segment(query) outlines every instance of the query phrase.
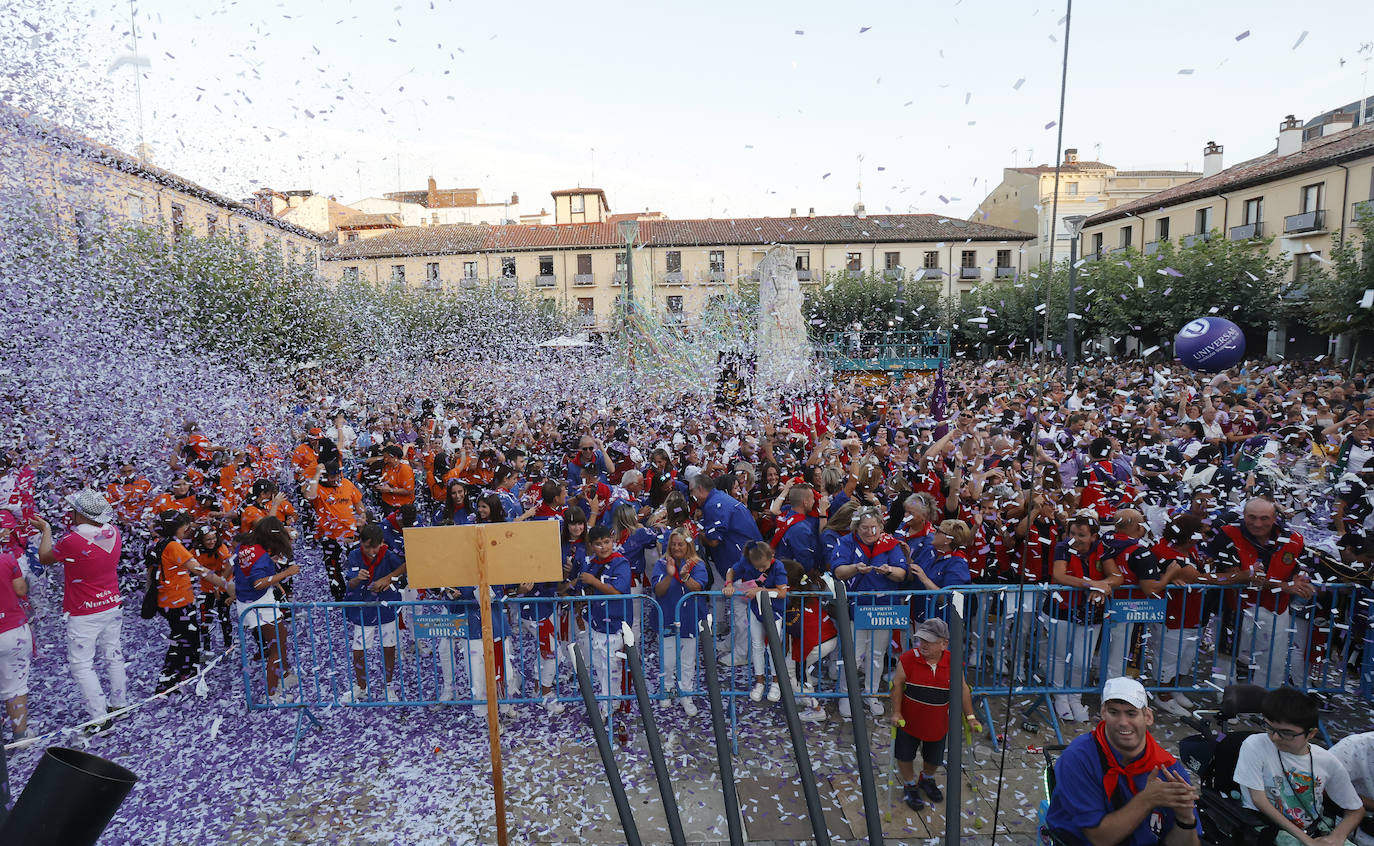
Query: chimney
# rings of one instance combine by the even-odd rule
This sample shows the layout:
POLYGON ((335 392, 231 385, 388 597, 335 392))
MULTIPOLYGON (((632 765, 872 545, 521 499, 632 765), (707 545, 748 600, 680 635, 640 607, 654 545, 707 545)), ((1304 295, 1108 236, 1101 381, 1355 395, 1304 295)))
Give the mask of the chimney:
POLYGON ((854 214, 860 219, 866 219, 866 211, 863 202, 859 202, 854 205, 854 214))
POLYGON ((813 207, 809 207, 808 212, 808 217, 814 217, 815 215, 815 208, 813 207))
POLYGON ((1277 155, 1281 157, 1299 152, 1302 147, 1303 125, 1290 113, 1280 125, 1277 146, 1277 155))
POLYGON ((1321 135, 1324 137, 1330 135, 1350 129, 1354 126, 1355 113, 1350 112, 1336 112, 1331 117, 1329 122, 1322 127, 1321 135))
POLYGON ((509 204, 513 206, 518 206, 519 202, 518 193, 512 192, 509 204))
POLYGON ((437 202, 437 184, 435 178, 431 176, 428 180, 427 187, 426 207, 432 208, 436 206, 437 202))
POLYGON ((1209 141, 1204 148, 1203 155, 1203 178, 1214 176, 1223 169, 1223 147, 1213 141, 1209 141))
POLYGON ((1078 152, 1077 148, 1066 148, 1064 151, 1064 164, 1078 164, 1078 152))
POLYGON ((797 210, 794 206, 790 209, 789 216, 792 217, 796 217, 797 215, 797 210))

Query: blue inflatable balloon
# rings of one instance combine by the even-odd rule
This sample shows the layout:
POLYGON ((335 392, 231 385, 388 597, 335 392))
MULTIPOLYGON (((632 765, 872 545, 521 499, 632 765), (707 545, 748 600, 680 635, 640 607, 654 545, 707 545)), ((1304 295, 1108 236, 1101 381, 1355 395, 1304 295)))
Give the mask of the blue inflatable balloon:
POLYGON ((1175 351, 1184 366, 1195 371, 1213 373, 1222 371, 1235 366, 1243 360, 1246 346, 1243 332, 1236 324, 1224 318, 1206 317, 1190 321, 1175 336, 1175 351))

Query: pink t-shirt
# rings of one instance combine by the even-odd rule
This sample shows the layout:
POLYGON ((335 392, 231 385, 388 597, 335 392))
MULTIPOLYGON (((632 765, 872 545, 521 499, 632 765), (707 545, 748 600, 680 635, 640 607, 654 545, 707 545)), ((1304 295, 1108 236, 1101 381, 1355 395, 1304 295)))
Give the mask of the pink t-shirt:
POLYGON ((118 529, 112 525, 97 526, 81 523, 63 536, 54 546, 54 552, 64 571, 64 588, 63 611, 74 616, 85 616, 118 607, 121 599, 118 586, 117 567, 121 554, 121 537, 118 529))
POLYGON ((22 571, 15 557, 8 553, 0 552, 0 633, 9 631, 25 624, 27 618, 19 599, 13 588, 13 581, 22 577, 22 571))

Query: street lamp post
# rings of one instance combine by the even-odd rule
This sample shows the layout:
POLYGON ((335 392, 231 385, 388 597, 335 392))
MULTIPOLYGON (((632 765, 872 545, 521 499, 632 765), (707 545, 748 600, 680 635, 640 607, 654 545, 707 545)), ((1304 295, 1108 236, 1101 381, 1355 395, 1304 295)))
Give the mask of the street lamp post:
MULTIPOLYGON (((1066 320, 1066 346, 1065 353, 1067 369, 1071 372, 1076 364, 1077 343, 1075 328, 1076 313, 1075 299, 1078 253, 1078 240, 1087 215, 1069 215, 1062 218, 1066 230, 1070 237, 1070 251, 1068 275, 1067 309, 1066 320)), ((1048 307, 1046 318, 1048 322, 1048 307)))
POLYGON ((632 314, 634 310, 633 287, 633 245, 638 236, 639 226, 637 219, 621 220, 618 224, 619 233, 626 244, 625 258, 626 265, 625 291, 623 297, 624 307, 622 317, 627 354, 631 370, 634 366, 633 341, 630 330, 632 314))

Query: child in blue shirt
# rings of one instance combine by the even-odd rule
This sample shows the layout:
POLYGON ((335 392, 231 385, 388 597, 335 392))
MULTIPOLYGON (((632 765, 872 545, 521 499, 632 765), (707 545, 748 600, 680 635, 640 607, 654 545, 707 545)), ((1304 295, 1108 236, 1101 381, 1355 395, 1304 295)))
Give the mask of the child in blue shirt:
MULTIPOLYGON (((623 659, 615 656, 623 650, 622 626, 627 618, 629 601, 624 599, 599 599, 588 602, 589 664, 598 677, 601 697, 609 697, 613 688, 621 695, 627 694, 623 669, 623 659)), ((616 551, 611 528, 598 526, 588 532, 589 557, 574 581, 588 596, 623 596, 629 594, 631 585, 631 568, 629 562, 616 551)), ((620 710, 629 710, 626 701, 620 710)), ((609 709, 602 706, 603 718, 609 709)))
MULTIPOLYGON (((752 664, 755 676, 755 683, 750 694, 751 701, 759 702, 763 699, 765 687, 765 655, 767 649, 763 627, 764 623, 759 603, 755 601, 760 592, 767 591, 772 595, 769 604, 773 619, 769 622, 776 627, 783 614, 788 581, 784 565, 775 559, 771 545, 765 541, 755 541, 746 546, 742 560, 733 566, 727 575, 727 582, 722 592, 727 598, 741 591, 749 604, 749 628, 752 664)), ((777 702, 781 698, 780 688, 775 678, 768 688, 767 697, 770 702, 777 702)), ((778 668, 773 667, 774 675, 778 668)))
POLYGON ((398 630, 395 607, 389 603, 401 602, 401 591, 393 585, 405 572, 405 561, 386 546, 382 526, 371 522, 359 530, 359 545, 349 552, 344 574, 347 589, 343 601, 375 603, 372 607, 345 607, 345 617, 351 624, 351 641, 355 679, 352 690, 352 698, 355 703, 366 696, 366 650, 375 647, 379 639, 383 650, 386 700, 397 701, 400 697, 392 682, 395 665, 398 630))

